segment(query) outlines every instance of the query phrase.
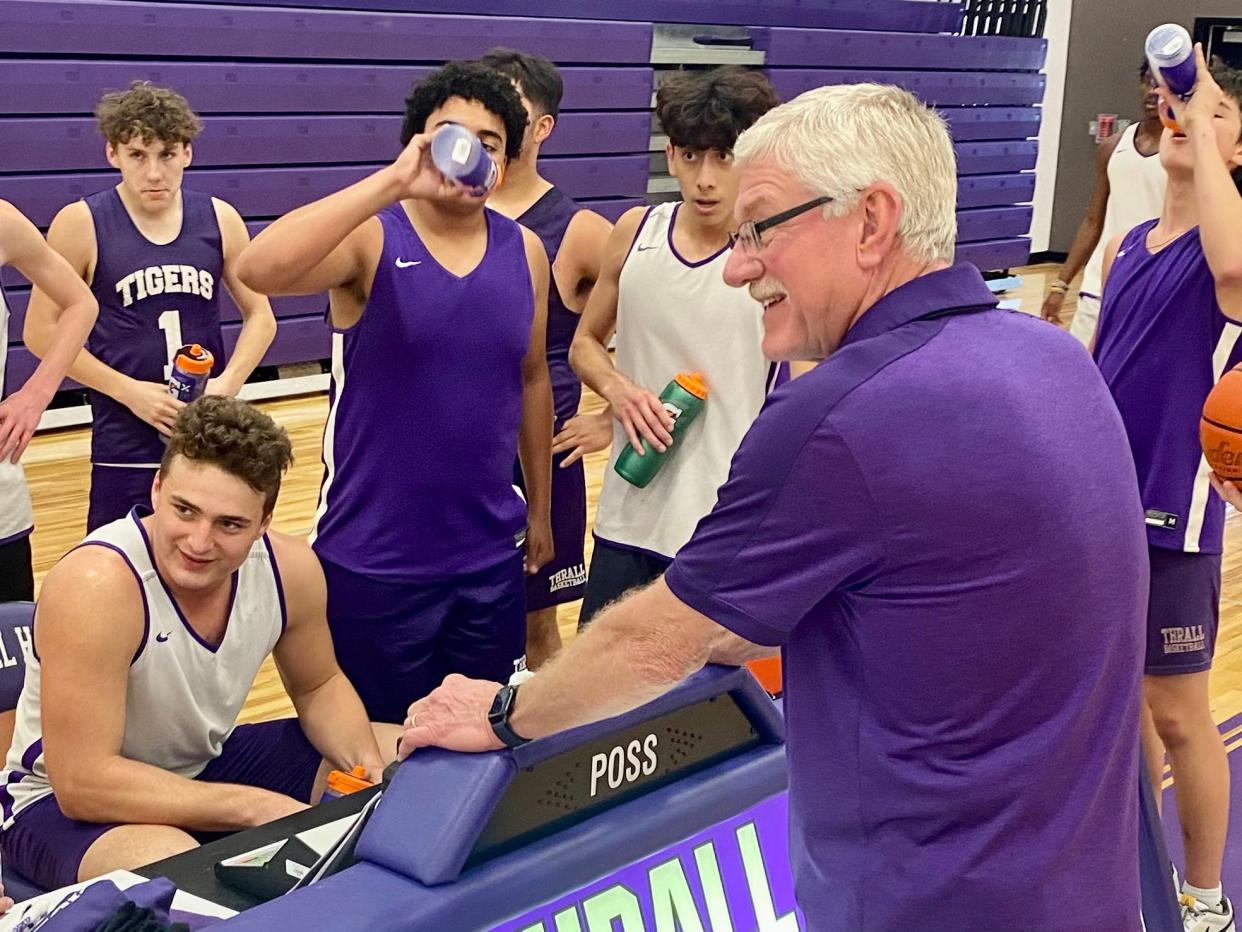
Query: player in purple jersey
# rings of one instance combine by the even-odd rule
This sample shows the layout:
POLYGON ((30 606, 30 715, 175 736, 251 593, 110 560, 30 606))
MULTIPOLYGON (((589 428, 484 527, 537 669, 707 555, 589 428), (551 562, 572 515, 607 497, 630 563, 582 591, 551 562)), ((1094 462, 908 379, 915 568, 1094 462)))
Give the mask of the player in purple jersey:
POLYGON ((514 82, 528 115, 528 123, 520 154, 510 161, 502 187, 488 200, 488 205, 535 232, 543 242, 551 266, 546 349, 555 407, 551 509, 555 558, 527 581, 527 668, 535 670, 561 647, 556 606, 581 599, 585 585, 584 541, 586 525, 586 492, 582 455, 604 449, 611 441, 610 418, 577 414, 582 384, 568 363, 568 353, 580 316, 597 277, 611 224, 594 211, 584 209, 538 173, 538 160, 542 145, 555 129, 564 85, 553 62, 541 57, 498 47, 479 60, 514 82))
POLYGON ((324 440, 325 475, 312 540, 329 579, 329 617, 339 657, 375 720, 399 722, 411 697, 425 694, 449 672, 507 678, 525 650, 525 573, 534 574, 552 558, 549 504, 552 395, 545 355, 548 260, 538 236, 485 206, 486 198, 446 179, 431 162, 430 135, 448 123, 468 128, 502 169, 519 152, 527 118, 511 82, 478 63, 454 62, 418 82, 406 102, 400 157, 364 180, 280 218, 258 236, 241 260, 243 279, 267 294, 329 292, 334 339, 332 399, 324 440), (520 457, 529 507, 512 484, 514 461, 520 457))
POLYGON ((737 451, 716 503, 660 581, 614 604, 528 682, 516 687, 453 678, 411 707, 401 752, 432 744, 470 751, 494 748, 626 711, 653 698, 708 661, 735 663, 780 644, 784 658, 791 862, 808 932, 1079 932, 1139 929, 1138 742, 1143 596, 1134 586, 1147 572, 1138 493, 1123 425, 1099 373, 1071 336, 1025 315, 1001 311, 975 267, 954 262, 957 181, 952 143, 943 119, 903 89, 861 84, 819 88, 767 113, 738 138, 737 238, 724 275, 764 305, 763 350, 769 358, 825 359, 815 369, 773 392, 737 451), (1055 377, 1066 389, 1051 396, 1030 389, 1055 377))
MULTIPOLYGON (((250 238, 242 218, 228 202, 182 188, 183 171, 190 165, 201 123, 185 99, 173 91, 137 81, 125 91, 106 94, 96 110, 109 164, 122 175, 118 185, 64 207, 52 222, 47 239, 96 295, 100 310, 95 327, 68 374, 88 388, 92 410, 91 479, 88 531, 125 515, 134 504, 149 504, 151 484, 162 455, 163 441, 183 404, 166 390, 174 354, 182 344, 199 343, 216 357, 207 393, 236 395, 270 346, 276 327, 269 302, 237 280, 233 265, 250 238), (221 284, 240 310, 242 325, 231 353, 227 354, 221 328, 221 284)), ((53 304, 37 288, 31 297, 25 330, 27 344, 36 355, 46 352, 53 338, 55 323, 53 304)))
POLYGON ((1234 928, 1233 906, 1221 889, 1221 869, 1229 818, 1229 771, 1222 739, 1212 718, 1208 687, 1218 623, 1225 504, 1209 485, 1210 474, 1200 448, 1197 428, 1204 400, 1222 373, 1242 359, 1242 199, 1231 174, 1242 172, 1242 72, 1226 69, 1209 72, 1199 51, 1199 78, 1188 104, 1160 91, 1166 105, 1171 105, 1184 132, 1163 131, 1159 156, 1169 179, 1161 215, 1112 240, 1105 256, 1105 288, 1094 354, 1126 424, 1145 510, 1151 571, 1146 654, 1144 745, 1153 786, 1161 784, 1166 751, 1172 768, 1186 858, 1183 915, 1187 931, 1212 932, 1234 928))
POLYGON ((58 318, 52 343, 43 360, 22 386, 3 396, 4 378, 7 359, 8 305, 0 285, 0 491, 0 601, 34 600, 34 584, 29 536, 33 528, 33 511, 28 488, 19 462, 43 414, 94 323, 98 305, 88 289, 74 275, 65 260, 47 245, 35 226, 12 205, 0 199, 0 266, 10 265, 49 295, 58 318))

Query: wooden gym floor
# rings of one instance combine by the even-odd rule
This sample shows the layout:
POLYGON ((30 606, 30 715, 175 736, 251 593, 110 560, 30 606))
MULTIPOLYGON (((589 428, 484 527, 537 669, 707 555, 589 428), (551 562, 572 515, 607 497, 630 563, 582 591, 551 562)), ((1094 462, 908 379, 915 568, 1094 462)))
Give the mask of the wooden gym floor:
MULTIPOLYGON (((32 540, 37 584, 57 559, 84 536, 89 478, 89 441, 87 429, 73 429, 37 436, 23 459, 35 504, 36 527, 32 540)), ((322 394, 266 403, 261 405, 289 431, 297 458, 282 488, 273 523, 281 531, 304 536, 309 531, 315 508, 321 473, 320 455, 323 425, 327 414, 326 396, 322 394)), ((1223 575, 1220 634, 1211 685, 1214 716, 1219 724, 1242 712, 1242 517, 1232 513, 1227 523, 1223 575)), ((293 714, 291 706, 270 660, 261 669, 242 714, 241 721, 259 721, 293 714)), ((1057 266, 1041 265, 1022 269, 1023 287, 1001 297, 1020 300, 1022 310, 1037 314, 1047 285, 1056 275, 1057 266)), ((588 521, 592 521, 607 456, 606 450, 586 458, 588 521)), ((560 606, 559 619, 563 639, 573 638, 579 603, 560 606)), ((603 404, 590 390, 584 392, 582 410, 597 411, 603 404)), ((586 541, 588 561, 592 542, 589 533, 586 541)), ((1067 321, 1072 309, 1072 299, 1066 302, 1067 321)))

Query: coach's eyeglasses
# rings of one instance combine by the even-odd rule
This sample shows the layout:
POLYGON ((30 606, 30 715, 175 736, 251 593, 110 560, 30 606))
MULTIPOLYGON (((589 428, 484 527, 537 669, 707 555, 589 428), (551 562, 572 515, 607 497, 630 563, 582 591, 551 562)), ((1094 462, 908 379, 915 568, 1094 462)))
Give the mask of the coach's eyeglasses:
POLYGON ((770 229, 795 218, 819 206, 832 202, 834 198, 827 196, 821 196, 759 221, 747 221, 740 224, 736 234, 731 234, 729 242, 730 247, 740 246, 743 251, 751 256, 757 254, 763 247, 762 234, 770 229))

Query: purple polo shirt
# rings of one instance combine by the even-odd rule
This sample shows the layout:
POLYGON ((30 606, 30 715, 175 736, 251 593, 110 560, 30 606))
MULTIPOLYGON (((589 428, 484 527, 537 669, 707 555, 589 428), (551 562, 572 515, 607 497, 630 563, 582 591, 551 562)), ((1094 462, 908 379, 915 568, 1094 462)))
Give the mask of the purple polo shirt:
POLYGON ((679 599, 745 638, 783 648, 791 811, 791 855, 800 905, 812 930, 958 932, 1004 929, 1068 932, 1139 928, 1137 828, 1138 716, 1148 569, 1135 467, 1120 417, 1091 358, 1071 336, 1032 317, 1000 310, 974 267, 960 265, 921 277, 887 295, 860 318, 828 361, 774 393, 743 441, 719 498, 664 578, 679 599))

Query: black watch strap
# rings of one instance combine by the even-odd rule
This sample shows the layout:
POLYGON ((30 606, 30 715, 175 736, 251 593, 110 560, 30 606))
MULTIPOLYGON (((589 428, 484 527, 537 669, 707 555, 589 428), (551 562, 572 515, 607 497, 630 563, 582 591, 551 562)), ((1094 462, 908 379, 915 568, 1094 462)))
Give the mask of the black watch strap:
POLYGON ((513 711, 518 687, 513 685, 505 685, 497 692, 488 715, 488 719, 494 733, 507 748, 515 748, 528 742, 528 739, 517 734, 508 724, 513 711))

